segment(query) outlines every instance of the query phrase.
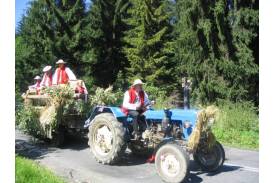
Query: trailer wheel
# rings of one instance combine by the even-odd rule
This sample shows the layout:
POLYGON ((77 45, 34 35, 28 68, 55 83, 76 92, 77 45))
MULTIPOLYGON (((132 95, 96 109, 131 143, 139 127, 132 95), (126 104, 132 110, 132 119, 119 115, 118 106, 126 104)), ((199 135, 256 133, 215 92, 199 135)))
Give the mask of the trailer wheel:
POLYGON ((223 164, 225 159, 225 153, 223 148, 221 144, 217 141, 216 142, 216 143, 211 150, 208 150, 197 148, 197 150, 193 155, 194 160, 202 169, 206 171, 213 172, 217 171, 223 164))
POLYGON ((108 113, 103 113, 98 115, 94 118, 94 119, 89 128, 89 133, 88 133, 90 150, 98 162, 104 164, 113 164, 119 161, 119 160, 125 151, 126 147, 127 147, 126 143, 124 139, 125 130, 121 122, 117 121, 117 120, 112 114, 108 113))
POLYGON ((155 165, 157 172, 164 182, 171 183, 179 183, 184 181, 188 175, 189 173, 189 156, 185 150, 180 146, 176 144, 174 144, 168 143, 170 144, 166 144, 159 148, 156 154, 155 161, 155 165))

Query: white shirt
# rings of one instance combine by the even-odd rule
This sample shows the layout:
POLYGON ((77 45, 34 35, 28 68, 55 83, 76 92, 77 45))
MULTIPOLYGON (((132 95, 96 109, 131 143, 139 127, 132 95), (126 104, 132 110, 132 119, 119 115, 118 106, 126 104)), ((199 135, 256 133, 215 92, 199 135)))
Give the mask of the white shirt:
POLYGON ((30 90, 33 89, 37 89, 41 88, 37 85, 41 85, 41 81, 40 83, 37 82, 33 85, 28 86, 28 87, 30 90))
MULTIPOLYGON (((66 67, 65 70, 66 74, 67 73, 69 80, 76 80, 76 76, 75 75, 71 70, 70 68, 66 67)), ((53 77, 53 82, 52 80, 53 85, 56 85, 58 83, 57 80, 57 74, 58 76, 57 71, 59 69, 56 69, 54 74, 53 77)))
MULTIPOLYGON (((124 93, 123 106, 123 107, 129 110, 137 110, 137 107, 139 107, 141 102, 139 96, 137 92, 136 93, 136 99, 134 103, 132 104, 133 103, 129 103, 130 99, 129 91, 127 91, 124 93)), ((148 94, 147 96, 146 92, 144 92, 144 106, 149 105, 151 103, 149 99, 148 98, 148 94)))
POLYGON ((51 85, 50 80, 49 76, 48 78, 47 75, 48 74, 44 73, 43 78, 41 82, 41 86, 44 86, 49 87, 51 85))

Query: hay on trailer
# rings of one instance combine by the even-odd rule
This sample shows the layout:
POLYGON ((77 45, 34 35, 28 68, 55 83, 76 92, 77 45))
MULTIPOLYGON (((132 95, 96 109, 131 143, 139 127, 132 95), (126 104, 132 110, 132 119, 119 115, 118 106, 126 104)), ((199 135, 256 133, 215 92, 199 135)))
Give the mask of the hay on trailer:
POLYGON ((189 138, 187 146, 189 151, 194 152, 195 152, 200 142, 200 140, 202 136, 202 134, 205 134, 207 139, 206 138, 206 142, 209 148, 210 148, 215 144, 216 140, 214 135, 211 131, 210 128, 211 122, 212 124, 212 119, 216 118, 218 113, 218 109, 216 107, 212 106, 208 106, 207 108, 202 110, 198 113, 196 126, 193 131, 189 138))
POLYGON ((39 120, 42 128, 45 133, 46 136, 51 139, 52 137, 52 131, 55 131, 57 126, 60 121, 62 117, 62 110, 65 103, 68 98, 66 98, 61 95, 52 95, 49 100, 49 104, 41 111, 39 120))

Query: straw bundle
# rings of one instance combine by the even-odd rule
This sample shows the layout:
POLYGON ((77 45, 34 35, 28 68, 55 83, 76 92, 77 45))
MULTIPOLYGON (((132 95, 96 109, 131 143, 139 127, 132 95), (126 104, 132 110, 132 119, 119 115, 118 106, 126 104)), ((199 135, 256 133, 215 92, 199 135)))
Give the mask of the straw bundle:
POLYGON ((202 134, 205 134, 207 139, 206 140, 208 147, 212 147, 213 144, 215 144, 215 137, 213 133, 212 133, 210 129, 210 125, 211 119, 215 118, 218 111, 218 109, 217 108, 213 106, 209 106, 198 113, 196 126, 193 131, 189 138, 187 147, 191 152, 195 152, 200 142, 200 140, 202 136, 202 134))

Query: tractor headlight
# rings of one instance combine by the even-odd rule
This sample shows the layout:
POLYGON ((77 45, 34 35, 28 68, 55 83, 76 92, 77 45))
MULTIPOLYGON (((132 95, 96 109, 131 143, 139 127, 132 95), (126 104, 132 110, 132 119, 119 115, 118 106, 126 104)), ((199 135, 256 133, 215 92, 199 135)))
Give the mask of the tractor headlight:
POLYGON ((183 123, 183 127, 186 128, 190 128, 192 125, 190 121, 186 121, 183 123))

